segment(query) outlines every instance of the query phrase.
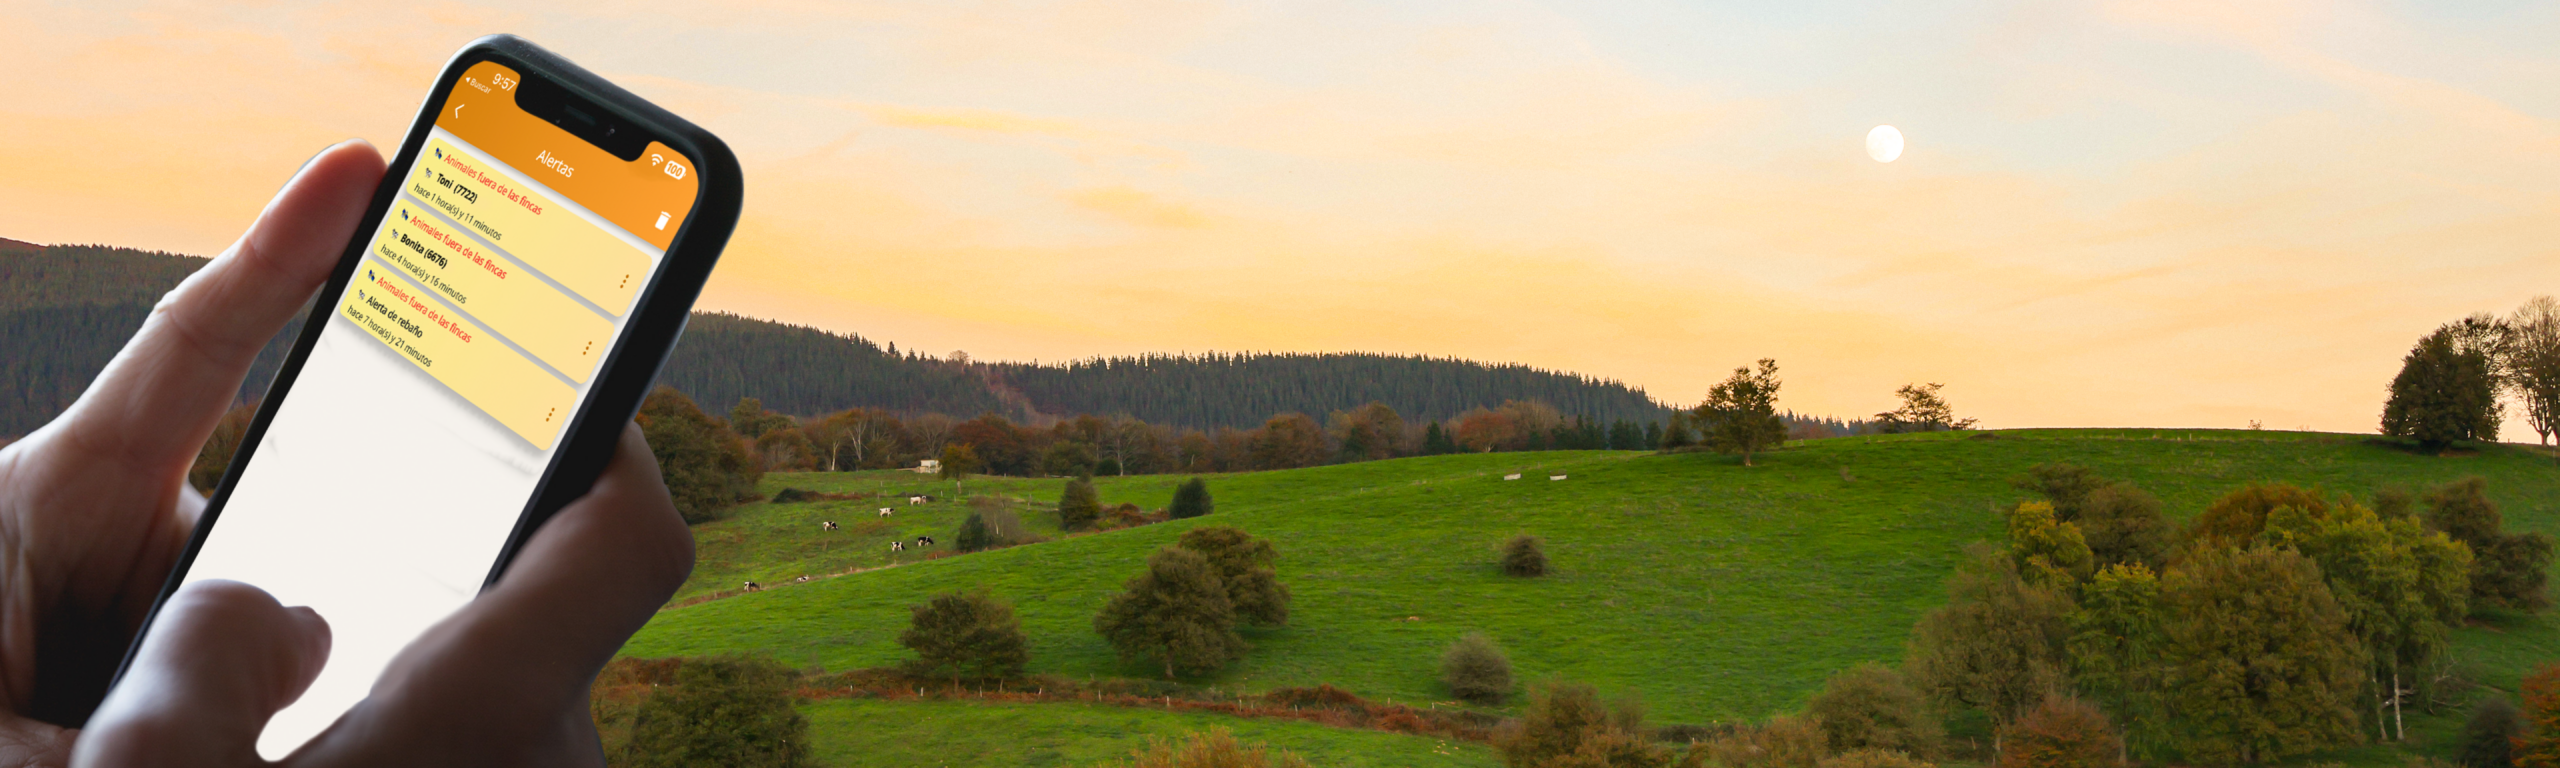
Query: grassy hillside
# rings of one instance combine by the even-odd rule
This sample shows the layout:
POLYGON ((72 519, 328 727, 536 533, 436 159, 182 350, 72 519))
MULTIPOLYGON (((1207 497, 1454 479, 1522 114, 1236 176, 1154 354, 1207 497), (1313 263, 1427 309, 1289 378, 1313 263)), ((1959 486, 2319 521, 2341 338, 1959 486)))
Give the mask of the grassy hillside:
POLYGON ((834 700, 809 705, 814 758, 824 766, 983 766, 990 768, 1054 766, 1090 767, 1123 761, 1154 737, 1177 741, 1186 733, 1226 727, 1240 739, 1319 759, 1316 764, 1341 768, 1490 768, 1500 761, 1483 745, 1382 732, 1334 728, 1300 722, 1234 719, 1215 715, 1072 703, 1044 704, 985 704, 943 701, 834 700))
MULTIPOLYGON (((1079 676, 1148 676, 1144 665, 1122 665, 1090 629, 1091 616, 1150 553, 1195 524, 1236 525, 1275 541, 1297 602, 1289 628, 1247 633, 1256 646, 1247 660, 1202 683, 1247 691, 1330 682, 1370 696, 1420 703, 1447 698, 1434 681, 1436 655, 1457 636, 1481 629, 1509 648, 1525 679, 1557 674, 1640 693, 1664 722, 1754 718, 1797 707, 1828 673, 1862 660, 1898 660, 1911 620, 1942 599, 1942 582, 1967 542, 1998 536, 1997 506, 2024 497, 2006 482, 2036 462, 2073 461, 2146 486, 2184 516, 2246 481, 2289 481, 2362 494, 2386 485, 2424 486, 2484 474, 2512 525, 2560 534, 2560 470, 2512 446, 2456 458, 2420 457, 2365 437, 2236 431, 2036 430, 1981 437, 1951 434, 1847 438, 1799 444, 1748 470, 1725 457, 1592 452, 1444 456, 1213 478, 1219 509, 1212 517, 888 568, 665 610, 625 651, 640 656, 745 651, 835 669, 896 663, 907 607, 935 591, 985 585, 1016 603, 1034 645, 1033 671, 1079 676), (1491 547, 1517 531, 1545 536, 1558 573, 1540 580, 1506 579, 1493 568, 1491 547)), ((764 505, 699 530, 707 555, 694 592, 807 552, 770 522, 809 512, 800 505, 764 505)), ((2529 663, 2560 658, 2560 629, 2542 617, 2499 617, 2462 632, 2457 655, 2484 681, 2509 688, 2529 663)), ((1104 501, 1162 506, 1177 477, 1102 479, 1104 501)), ((776 475, 770 485, 857 491, 877 487, 884 474, 776 475)), ((1007 481, 986 490, 1052 500, 1058 481, 1007 481)), ((957 509, 898 518, 925 531, 956 526, 957 509)))

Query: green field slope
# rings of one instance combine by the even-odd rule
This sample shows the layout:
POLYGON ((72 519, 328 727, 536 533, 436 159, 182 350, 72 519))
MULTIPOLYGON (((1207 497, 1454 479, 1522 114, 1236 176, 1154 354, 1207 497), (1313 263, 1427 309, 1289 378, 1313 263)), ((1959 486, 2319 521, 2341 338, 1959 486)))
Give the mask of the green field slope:
MULTIPOLYGON (((2493 447, 2462 458, 2421 457, 2364 437, 2241 431, 2039 430, 1832 439, 1801 444, 1763 458, 1757 469, 1718 456, 1577 452, 1442 456, 1211 478, 1218 512, 1201 518, 853 573, 665 610, 627 646, 630 656, 754 653, 833 670, 897 663, 908 607, 936 591, 984 586, 1015 603, 1033 645, 1032 671, 1080 677, 1149 677, 1146 664, 1122 664, 1090 628, 1093 614, 1150 553, 1196 525, 1234 525, 1275 541, 1296 603, 1288 628, 1246 632, 1255 647, 1246 660, 1198 683, 1245 691, 1333 683, 1364 695, 1413 703, 1447 699, 1434 678, 1438 653, 1461 634, 1483 630, 1508 648, 1524 680, 1555 674, 1640 693, 1660 722, 1748 719, 1796 708, 1827 674, 1863 660, 1898 661, 1912 620, 1943 599, 1942 584, 1968 542, 2000 536, 1998 507, 2026 497, 2007 483, 2037 462, 2074 461, 2154 491, 2182 517, 2247 481, 2285 481, 2363 494, 2385 485, 2428 486, 2475 474, 2487 477, 2512 526, 2560 534, 2560 470, 2516 447, 2493 447), (1523 531, 1545 537, 1556 573, 1534 581, 1503 577, 1493 565, 1494 544, 1523 531)), ((749 577, 775 584, 795 575, 887 565, 886 530, 812 545, 815 517, 878 504, 835 502, 745 506, 732 519, 702 526, 703 570, 686 592, 701 596, 749 577)), ((2507 617, 2464 631, 2456 654, 2486 683, 2511 687, 2527 664, 2560 658, 2560 633, 2541 617, 2507 617)), ((931 483, 868 473, 771 476, 766 486, 857 492, 931 483)), ((1103 478, 1103 500, 1162 507, 1179 477, 1103 478)), ((928 532, 947 542, 962 505, 944 502, 893 518, 897 536, 928 532)), ((1061 481, 972 481, 972 490, 1053 501, 1061 481)), ((1034 511, 1025 520, 1054 531, 1054 516, 1034 511)))
POLYGON ((833 700, 808 705, 815 763, 826 766, 931 766, 955 768, 1085 767, 1124 762, 1153 738, 1179 741, 1185 734, 1224 727, 1244 741, 1317 759, 1315 764, 1343 768, 1489 768, 1500 763, 1487 746, 1418 736, 1340 728, 1283 720, 1258 720, 1081 703, 1000 704, 942 701, 833 700))

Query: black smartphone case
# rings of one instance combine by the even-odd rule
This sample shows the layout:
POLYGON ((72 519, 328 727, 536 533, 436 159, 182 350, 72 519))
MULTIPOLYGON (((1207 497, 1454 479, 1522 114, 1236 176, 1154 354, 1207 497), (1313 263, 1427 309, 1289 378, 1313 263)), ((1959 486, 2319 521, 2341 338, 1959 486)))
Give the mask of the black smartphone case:
MULTIPOLYGON (((388 168, 405 169, 414 164, 438 116, 440 104, 469 66, 493 60, 531 78, 542 78, 631 125, 645 128, 658 140, 694 159, 702 185, 694 207, 673 239, 657 275, 639 296, 624 332, 604 360, 592 388, 577 408, 558 447, 483 583, 482 590, 497 583, 524 544, 547 519, 587 492, 614 454, 624 425, 632 420, 683 329, 694 302, 734 228, 741 203, 742 177, 733 153, 712 134, 523 39, 503 34, 479 38, 455 53, 428 94, 411 129, 388 168)), ((188 547, 166 579, 150 613, 128 647, 116 677, 120 680, 160 609, 179 586, 221 514, 237 478, 249 465, 279 405, 288 400, 299 372, 328 323, 324 309, 307 320, 193 532, 188 547)), ((398 196, 405 175, 387 174, 319 296, 336 296, 345 291, 374 233, 398 196)))

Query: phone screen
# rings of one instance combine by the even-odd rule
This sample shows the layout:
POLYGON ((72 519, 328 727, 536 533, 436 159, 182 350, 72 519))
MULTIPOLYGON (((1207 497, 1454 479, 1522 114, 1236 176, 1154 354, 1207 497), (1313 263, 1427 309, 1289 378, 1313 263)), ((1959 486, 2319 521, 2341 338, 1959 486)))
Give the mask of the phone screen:
POLYGON ((334 636, 330 657, 311 689, 269 723, 257 746, 270 760, 289 754, 364 697, 387 662, 415 637, 471 600, 483 584, 575 415, 698 196, 691 160, 577 98, 495 62, 479 62, 440 97, 440 111, 413 163, 389 171, 400 187, 343 293, 318 299, 325 325, 224 504, 183 580, 230 579, 262 587, 286 605, 308 605, 326 619, 334 636))

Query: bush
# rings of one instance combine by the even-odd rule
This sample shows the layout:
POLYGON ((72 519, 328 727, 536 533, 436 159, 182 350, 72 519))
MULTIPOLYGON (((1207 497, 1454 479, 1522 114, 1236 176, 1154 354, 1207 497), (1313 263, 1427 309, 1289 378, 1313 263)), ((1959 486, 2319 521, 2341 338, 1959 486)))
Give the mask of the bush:
POLYGON ((1470 633, 1451 645, 1444 654, 1441 664, 1441 678, 1453 695, 1462 700, 1481 704, 1500 705, 1515 685, 1508 656, 1485 633, 1470 633))
POLYGON ((1755 727, 1743 727, 1708 743, 1707 753, 1714 763, 1725 768, 1816 768, 1828 755, 1826 736, 1816 722, 1809 718, 1781 716, 1755 727))
POLYGON ((1062 530, 1075 531, 1090 528, 1101 517, 1102 509, 1095 486, 1088 479, 1080 478, 1070 481, 1057 503, 1062 530))
POLYGON ((1504 544, 1501 551, 1501 567, 1507 575, 1522 577, 1534 577, 1546 575, 1548 568, 1548 561, 1542 550, 1542 540, 1534 536, 1523 534, 1514 537, 1504 544))
POLYGON ((1907 754, 1899 751, 1878 749, 1862 749, 1835 755, 1821 760, 1817 764, 1818 768, 1930 768, 1931 764, 1918 760, 1907 754))
POLYGON ((731 431, 728 424, 703 412, 694 402, 674 388, 661 386, 646 398, 635 418, 660 466, 662 477, 680 514, 689 525, 711 521, 720 510, 739 501, 752 498, 763 471, 746 441, 731 431))
POLYGON ((2074 697, 2052 696, 2002 732, 2002 747, 1996 768, 2111 768, 2120 764, 2122 742, 2109 720, 2097 707, 2074 697))
POLYGON ((1828 749, 1839 754, 1863 750, 1883 750, 1900 753, 1905 757, 1934 755, 1943 736, 1943 727, 1925 701, 1898 670, 1868 661, 1832 676, 1807 705, 1806 714, 1821 725, 1828 749))
POLYGON ((916 652, 919 658, 909 665, 910 672, 920 675, 951 678, 955 685, 965 679, 999 679, 1019 675, 1027 662, 1027 642, 1011 606, 982 589, 965 593, 955 592, 936 595, 927 603, 911 607, 911 627, 899 636, 900 644, 916 652))
POLYGON ((1195 477, 1188 480, 1177 488, 1167 511, 1171 519, 1184 519, 1205 516, 1213 511, 1213 500, 1203 479, 1195 477))
POLYGON ((2521 713, 2514 703, 2502 696, 2491 695, 2475 705, 2472 714, 2465 724, 2458 763, 2469 768, 2513 768, 2513 741, 2524 733, 2524 721, 2521 713))
POLYGON ((772 496, 770 502, 776 504, 799 503, 820 500, 821 496, 814 492, 798 488, 785 488, 772 496))
POLYGON ((1669 751, 1643 740, 1642 708, 1630 698, 1604 705, 1593 685, 1553 680, 1536 686, 1515 728, 1495 740, 1508 768, 1549 768, 1553 766, 1661 766, 1670 763, 1669 751))
POLYGON ((1133 753, 1131 761, 1125 764, 1126 768, 1306 768, 1308 763, 1292 753, 1282 752, 1275 756, 1262 744, 1247 745, 1238 741, 1226 728, 1215 728, 1210 731, 1190 733, 1179 747, 1159 737, 1151 738, 1149 748, 1133 753))
POLYGON ((993 545, 994 537, 980 514, 973 512, 965 518, 953 538, 955 550, 966 552, 974 552, 988 549, 993 545))
POLYGON ((715 765, 737 768, 794 768, 807 764, 809 722, 794 707, 794 673, 770 660, 731 658, 688 659, 676 670, 673 684, 658 686, 635 713, 630 740, 617 765, 644 768, 715 765))

